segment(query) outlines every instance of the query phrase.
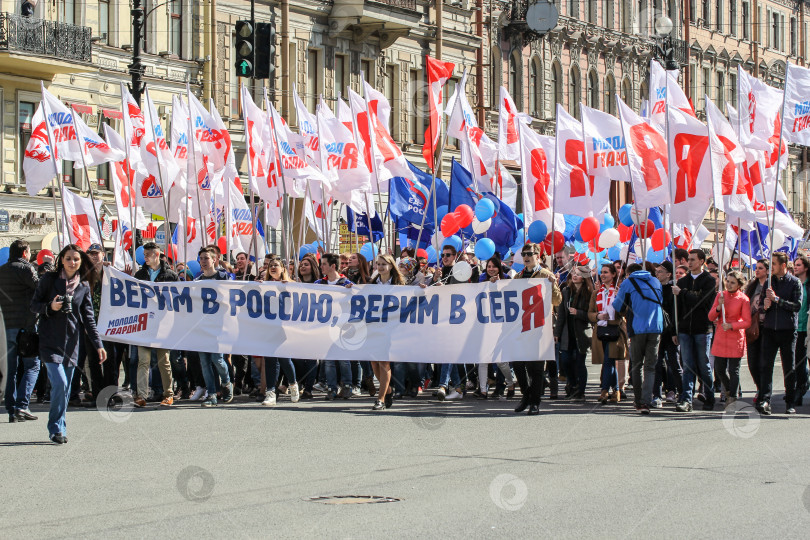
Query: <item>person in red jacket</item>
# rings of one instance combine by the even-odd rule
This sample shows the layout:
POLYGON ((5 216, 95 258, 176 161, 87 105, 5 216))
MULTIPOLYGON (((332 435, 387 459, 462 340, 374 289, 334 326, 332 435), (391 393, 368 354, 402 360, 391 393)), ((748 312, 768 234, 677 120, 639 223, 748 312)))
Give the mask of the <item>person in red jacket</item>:
POLYGON ((739 271, 732 271, 727 274, 725 281, 725 290, 717 295, 707 317, 716 325, 714 340, 710 353, 715 357, 715 369, 726 391, 726 405, 733 403, 737 398, 739 387, 740 363, 746 351, 745 329, 751 325, 750 299, 742 292, 744 285, 744 279, 739 271))

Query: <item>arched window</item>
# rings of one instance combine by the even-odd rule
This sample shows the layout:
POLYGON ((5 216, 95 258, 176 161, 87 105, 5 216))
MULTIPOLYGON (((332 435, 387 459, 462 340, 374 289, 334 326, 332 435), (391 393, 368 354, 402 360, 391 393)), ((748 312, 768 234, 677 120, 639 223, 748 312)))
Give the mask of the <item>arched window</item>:
POLYGON ((581 100, 581 78, 578 66, 575 65, 571 67, 569 79, 569 93, 568 112, 574 117, 578 119, 580 118, 579 103, 581 100))
POLYGON ((552 117, 556 118, 556 111, 557 105, 563 103, 562 76, 561 68, 559 63, 555 61, 552 66, 551 73, 552 109, 551 113, 552 117))
POLYGON ((604 106, 605 111, 612 115, 616 115, 617 110, 616 105, 615 92, 616 90, 615 85, 615 81, 612 74, 608 74, 605 81, 605 108, 604 106))
POLYGON ((588 106, 595 109, 599 109, 600 108, 598 76, 594 70, 590 70, 587 81, 587 93, 586 98, 588 106))
POLYGON ((542 70, 539 59, 536 57, 530 61, 529 76, 529 114, 540 119, 543 115, 542 88, 541 74, 542 70))
POLYGON ((633 107, 632 92, 632 85, 629 78, 625 78, 622 83, 621 96, 622 99, 626 105, 632 108, 633 107))
POLYGON ((510 56, 509 69, 509 91, 518 109, 522 109, 522 84, 521 61, 520 51, 516 51, 510 56))

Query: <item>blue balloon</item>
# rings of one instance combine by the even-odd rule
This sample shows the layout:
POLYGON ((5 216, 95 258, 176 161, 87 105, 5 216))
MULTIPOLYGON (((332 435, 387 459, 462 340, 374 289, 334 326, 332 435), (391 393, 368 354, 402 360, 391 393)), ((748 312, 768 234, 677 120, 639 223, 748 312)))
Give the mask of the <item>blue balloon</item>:
POLYGON ((608 258, 612 261, 620 260, 621 256, 621 245, 617 245, 612 247, 607 250, 608 258))
POLYGON ((589 247, 587 243, 577 241, 574 242, 574 247, 576 252, 582 254, 586 253, 589 251, 589 247))
POLYGON ((187 268, 192 274, 194 276, 198 275, 201 271, 201 267, 198 261, 196 260, 191 260, 186 263, 187 268))
POLYGON ((449 211, 448 206, 446 205, 442 205, 437 207, 437 218, 436 222, 440 224, 443 218, 449 211))
POLYGON ((603 217, 602 223, 600 225, 600 234, 606 230, 615 227, 615 221, 613 217, 609 214, 605 213, 603 217))
POLYGON ((456 235, 452 235, 451 237, 445 239, 443 243, 442 242, 442 247, 449 245, 454 247, 458 253, 461 251, 463 246, 463 243, 460 237, 456 235))
POLYGON ((145 260, 143 252, 143 246, 139 246, 136 250, 136 261, 139 265, 143 265, 145 264, 145 260))
POLYGON ((599 267, 606 265, 612 265, 612 261, 611 260, 607 258, 602 258, 599 264, 599 267))
POLYGON ((4 248, 0 248, 0 264, 4 264, 8 262, 9 256, 9 251, 10 251, 9 247, 2 247, 4 248))
POLYGON ((310 246, 306 245, 304 246, 302 246, 299 250, 299 261, 303 259, 306 254, 313 253, 309 250, 310 246))
POLYGON ((575 245, 577 244, 575 243, 582 243, 583 241, 582 237, 581 236, 579 228, 577 228, 574 232, 573 236, 575 245))
POLYGON ((379 250, 376 244, 372 244, 367 242, 362 246, 360 250, 360 254, 364 256, 366 260, 370 262, 374 260, 379 251, 379 250))
POLYGON ((543 221, 537 220, 530 224, 528 232, 528 237, 531 242, 536 243, 540 243, 544 241, 547 236, 548 232, 547 227, 543 221))
POLYGON ((493 202, 487 198, 482 198, 484 199, 479 200, 475 207, 475 215, 478 220, 482 222, 485 221, 493 216, 495 211, 495 207, 493 202))
POLYGON ((491 239, 487 238, 483 238, 478 240, 475 245, 475 254, 477 258, 481 261, 485 261, 489 259, 494 255, 496 248, 495 244, 491 239))
POLYGON ((647 261, 652 262, 650 263, 658 264, 662 263, 665 259, 666 255, 666 250, 662 250, 660 251, 651 251, 647 253, 647 261))
POLYGON ((435 264, 437 260, 437 253, 435 249, 432 245, 431 245, 426 248, 428 263, 431 264, 435 264))
POLYGON ((519 272, 523 270, 524 269, 524 265, 522 263, 518 262, 513 262, 512 266, 511 267, 514 271, 519 272))
POLYGON ((624 204, 619 210, 619 219, 622 224, 629 227, 634 225, 632 218, 632 204, 624 204))

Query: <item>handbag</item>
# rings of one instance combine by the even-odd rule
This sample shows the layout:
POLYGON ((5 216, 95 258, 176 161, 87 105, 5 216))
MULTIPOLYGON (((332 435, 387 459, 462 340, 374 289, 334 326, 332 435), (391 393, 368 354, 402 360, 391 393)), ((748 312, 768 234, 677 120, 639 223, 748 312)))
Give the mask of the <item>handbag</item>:
POLYGON ((597 332, 596 330, 597 339, 603 342, 617 342, 620 337, 620 326, 616 325, 608 325, 604 326, 597 326, 597 332))
POLYGON ((39 335, 34 331, 24 329, 20 329, 16 337, 17 353, 19 357, 30 358, 39 356, 39 335))
POLYGON ((757 340, 760 335, 760 324, 758 314, 754 319, 749 327, 745 329, 745 334, 746 342, 750 343, 757 340))

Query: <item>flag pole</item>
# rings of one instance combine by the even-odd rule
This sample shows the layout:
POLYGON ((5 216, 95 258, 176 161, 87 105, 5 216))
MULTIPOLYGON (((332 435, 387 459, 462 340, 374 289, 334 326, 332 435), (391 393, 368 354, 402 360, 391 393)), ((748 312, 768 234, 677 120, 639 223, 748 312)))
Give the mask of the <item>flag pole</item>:
POLYGON ((282 237, 284 240, 284 250, 285 259, 290 260, 291 248, 295 249, 291 244, 294 240, 294 236, 290 228, 292 225, 290 216, 285 216, 284 206, 288 207, 288 214, 294 209, 290 208, 290 198, 286 189, 286 181, 284 171, 285 168, 280 157, 278 146, 275 124, 275 120, 273 116, 273 110, 268 98, 266 87, 264 87, 264 98, 265 104, 271 125, 271 135, 274 148, 273 154, 278 166, 278 172, 281 178, 283 197, 281 217, 282 237))
POLYGON ((245 139, 248 168, 249 183, 251 194, 251 200, 250 207, 252 226, 251 237, 251 241, 248 247, 248 257, 247 264, 250 265, 250 255, 252 250, 256 258, 256 262, 258 262, 257 225, 258 215, 256 211, 255 194, 253 187, 256 184, 251 157, 251 147, 250 140, 252 136, 248 134, 248 119, 245 110, 245 101, 243 93, 247 90, 243 82, 240 89, 241 112, 242 113, 246 137, 245 139))
POLYGON ((163 178, 160 155, 161 151, 157 144, 155 130, 155 120, 152 114, 151 100, 149 96, 148 86, 145 90, 148 114, 150 115, 151 133, 152 140, 155 150, 160 186, 159 186, 164 205, 165 212, 164 223, 164 242, 165 252, 168 258, 169 251, 168 248, 170 239, 169 214, 169 207, 166 193, 167 189, 163 178))
MULTIPOLYGON (((130 204, 131 228, 131 251, 133 275, 138 264, 136 260, 136 236, 137 226, 136 222, 137 208, 137 192, 133 184, 135 180, 131 168, 131 142, 128 137, 128 131, 125 126, 124 133, 128 189, 130 204)), ((124 99, 124 86, 121 82, 122 116, 122 120, 129 115, 127 104, 124 99)))
POLYGON ((83 141, 79 139, 79 135, 76 126, 75 117, 76 111, 71 107, 70 115, 71 121, 78 144, 79 142, 82 165, 85 178, 87 182, 90 199, 98 235, 100 242, 103 242, 102 232, 95 199, 90 181, 89 174, 86 163, 85 154, 85 145, 83 141))
MULTIPOLYGON (((43 98, 40 103, 43 108, 43 113, 45 117, 45 122, 49 145, 51 150, 50 154, 54 168, 54 172, 57 178, 56 183, 60 191, 60 196, 63 200, 61 207, 62 219, 62 225, 65 229, 61 232, 67 230, 68 225, 62 192, 64 188, 61 179, 58 166, 56 161, 57 157, 57 148, 50 123, 49 116, 50 116, 46 100, 44 98, 44 91, 45 93, 44 83, 41 82, 41 94, 43 98)), ((61 248, 71 243, 70 237, 66 238, 60 233, 57 220, 57 236, 61 248)), ((56 213, 56 201, 54 192, 54 207, 56 213)))
MULTIPOLYGON (((330 233, 331 235, 332 205, 327 203, 323 182, 320 183, 322 201, 321 206, 323 215, 324 241, 324 250, 328 250, 331 240, 330 233)), ((328 170, 328 163, 321 136, 321 120, 318 111, 318 107, 322 106, 323 102, 323 95, 319 93, 319 102, 315 112, 316 122, 316 132, 318 140, 319 155, 320 157, 321 172, 328 170)))
POLYGON ((551 261, 550 268, 554 268, 555 225, 556 215, 556 197, 557 179, 559 159, 558 143, 559 131, 559 127, 558 125, 561 106, 558 102, 555 114, 555 164, 554 179, 550 182, 553 186, 552 203, 551 231, 550 236, 549 253, 551 261))
MULTIPOLYGON (((197 171, 196 150, 195 146, 197 141, 192 120, 191 121, 190 108, 191 103, 190 94, 190 87, 187 83, 187 98, 189 102, 189 114, 188 118, 189 130, 189 143, 191 151, 191 158, 193 162, 193 179, 195 186, 195 190, 198 209, 198 213, 200 218, 201 239, 206 241, 202 244, 207 246, 208 236, 208 223, 206 218, 206 214, 210 215, 213 223, 215 216, 210 213, 210 200, 206 213, 202 213, 202 207, 200 197, 200 184, 197 171)), ((205 174, 205 178, 208 178, 208 171, 206 166, 205 174)), ((214 223, 215 237, 217 227, 214 223)), ((209 191, 212 191, 210 188, 211 184, 209 179, 209 191)), ((214 196, 212 192, 210 197, 214 196)))
MULTIPOLYGON (((672 208, 674 207, 675 195, 673 192, 673 188, 675 185, 671 180, 670 172, 672 168, 672 162, 670 149, 669 116, 669 105, 668 101, 669 93, 669 76, 665 69, 665 82, 666 86, 665 103, 665 127, 667 139, 667 150, 668 178, 670 186, 670 211, 666 217, 669 223, 670 239, 672 246, 671 252, 673 261, 675 260, 674 253, 674 223, 672 217, 672 208)), ((674 316, 675 334, 677 338, 679 331, 678 312, 677 301, 674 301, 674 316)), ((673 270, 673 280, 677 287, 677 281, 673 270)))
MULTIPOLYGON (((373 126, 371 118, 372 113, 369 101, 369 97, 366 88, 367 81, 365 77, 365 73, 361 70, 361 80, 364 81, 363 90, 366 107, 367 122, 368 126, 371 161, 377 187, 377 197, 380 210, 383 208, 380 189, 379 174, 376 163, 376 158, 375 145, 376 137, 373 137, 373 126)), ((373 232, 371 228, 370 215, 369 217, 369 240, 372 245, 375 243, 373 239, 373 232)), ((383 236, 380 243, 380 251, 382 253, 383 243, 386 239, 383 229, 383 236)))
MULTIPOLYGON (((777 208, 776 207, 781 168, 780 164, 781 160, 784 125, 784 117, 786 98, 786 94, 783 90, 783 101, 780 115, 778 118, 780 125, 779 141, 776 151, 777 155, 776 160, 776 179, 774 185, 773 202, 773 206, 770 231, 769 232, 770 255, 772 259, 775 250, 773 244, 777 208)), ((784 88, 787 90, 790 67, 790 62, 786 61, 786 67, 784 88)), ((768 288, 771 288, 772 276, 773 272, 768 272, 768 288)), ((765 203, 767 212, 768 205, 766 199, 765 203)))
MULTIPOLYGON (((628 158, 628 172, 630 179, 630 183, 634 201, 633 202, 637 216, 641 215, 639 210, 632 170, 628 158)), ((642 239, 639 235, 639 241, 642 253, 642 267, 644 267, 646 262, 646 238, 642 239)), ((623 115, 621 113, 621 103, 620 105, 621 98, 617 95, 615 95, 617 103, 617 108, 619 108, 619 117, 622 128, 622 132, 624 133, 623 115)), ((647 233, 646 228, 646 217, 645 220, 645 234, 647 233)), ((645 216, 649 213, 646 211, 645 216)), ((629 246, 628 247, 628 254, 629 252, 629 246)))

